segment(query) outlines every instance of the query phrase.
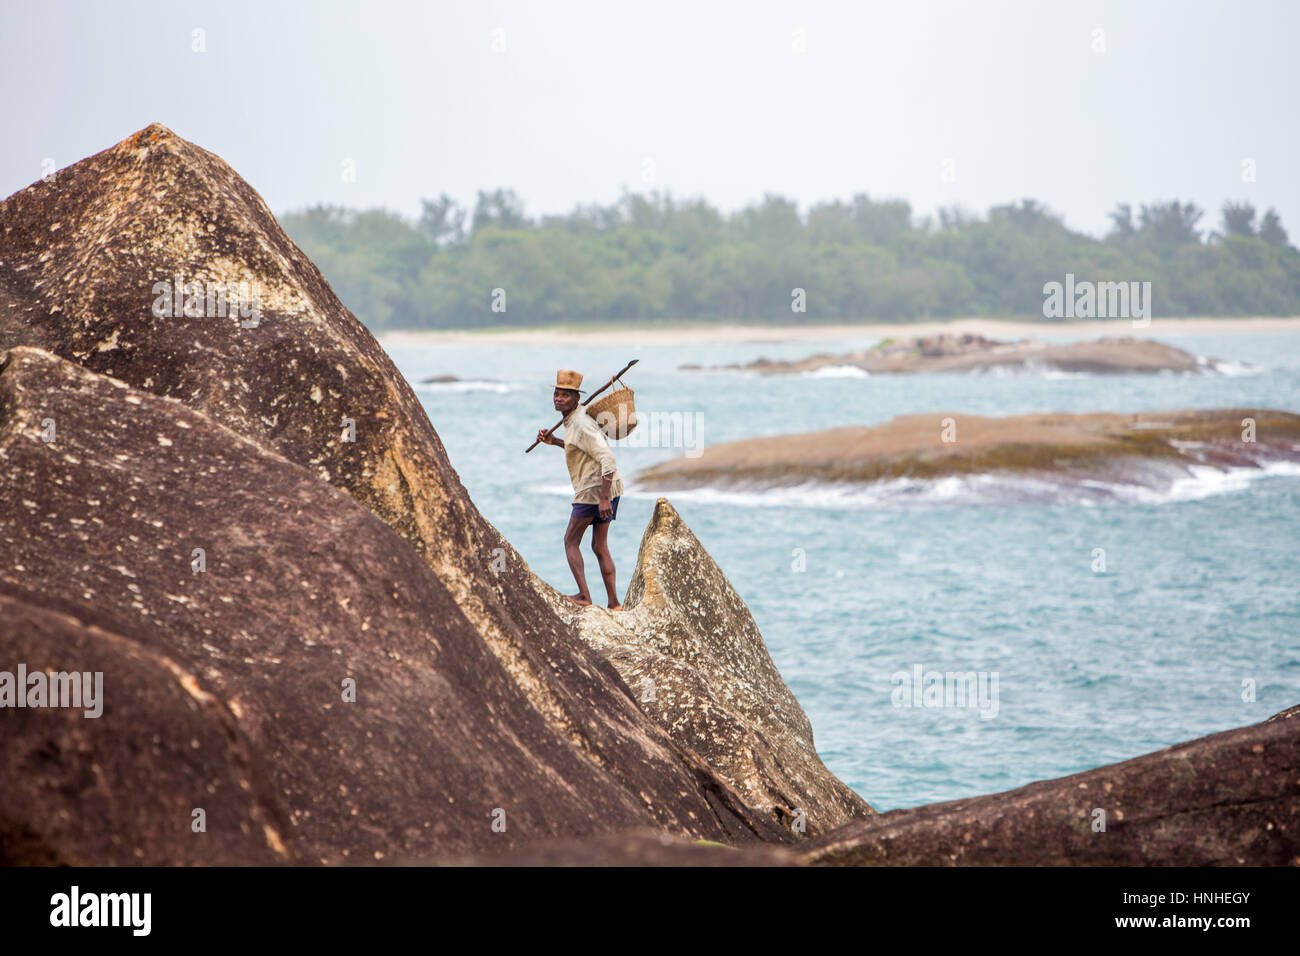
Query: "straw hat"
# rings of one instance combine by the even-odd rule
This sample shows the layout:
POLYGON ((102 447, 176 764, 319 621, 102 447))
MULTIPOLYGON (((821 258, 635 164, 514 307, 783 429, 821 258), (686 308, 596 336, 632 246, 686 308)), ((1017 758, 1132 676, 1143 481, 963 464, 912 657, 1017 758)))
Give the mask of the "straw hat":
POLYGON ((554 388, 563 388, 581 392, 586 391, 579 388, 584 377, 574 370, 557 370, 554 388))

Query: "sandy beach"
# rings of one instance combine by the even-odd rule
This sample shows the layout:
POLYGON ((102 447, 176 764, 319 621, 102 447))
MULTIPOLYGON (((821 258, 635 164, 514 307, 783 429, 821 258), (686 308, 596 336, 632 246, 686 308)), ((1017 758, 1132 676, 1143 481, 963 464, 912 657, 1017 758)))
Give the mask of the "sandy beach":
POLYGON ((990 337, 1014 339, 1044 335, 1098 336, 1105 335, 1157 336, 1161 335, 1300 332, 1300 317, 1249 317, 1236 319, 1222 318, 1156 318, 1143 328, 1134 328, 1130 320, 1082 321, 1073 323, 972 318, 940 322, 803 325, 680 324, 592 327, 544 327, 521 329, 390 331, 377 336, 384 346, 467 344, 488 341, 512 345, 549 344, 597 345, 602 344, 646 344, 809 341, 918 336, 941 332, 978 334, 990 337))

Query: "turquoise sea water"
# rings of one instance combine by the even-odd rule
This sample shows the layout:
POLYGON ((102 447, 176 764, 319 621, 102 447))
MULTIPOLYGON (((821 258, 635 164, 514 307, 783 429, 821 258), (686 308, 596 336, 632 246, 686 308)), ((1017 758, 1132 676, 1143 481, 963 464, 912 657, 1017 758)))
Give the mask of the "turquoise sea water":
MULTIPOLYGON (((896 485, 853 491, 812 486, 773 493, 666 492, 752 610, 775 662, 812 722, 819 752, 831 770, 881 810, 993 792, 1143 754, 1167 745, 1257 721, 1300 701, 1300 469, 1283 469, 1264 476, 1200 474, 1160 493, 1101 487, 1062 494, 1050 487, 975 481, 896 485), (919 665, 923 672, 975 672, 997 677, 996 709, 898 706, 903 681, 919 665), (1253 682, 1255 701, 1243 701, 1243 681, 1253 682), (1097 549, 1104 549, 1105 571, 1096 571, 1097 549)), ((689 415, 704 443, 878 422, 911 412, 963 412, 997 416, 1039 411, 1131 411, 1199 407, 1267 407, 1300 412, 1300 334, 1160 335, 1157 321, 1148 334, 1198 354, 1232 360, 1232 375, 1171 374, 1094 377, 1038 373, 901 376, 802 375, 773 377, 677 371, 681 363, 711 364, 854 350, 876 342, 870 335, 841 341, 618 346, 389 345, 390 354, 417 391, 474 501, 542 577, 568 592, 573 587, 561 546, 571 493, 560 449, 546 447, 522 454, 539 429, 555 423, 550 384, 557 367, 581 370, 593 388, 633 357, 641 361, 629 378, 640 410, 689 415), (422 379, 445 373, 463 380, 449 385, 418 385, 422 379)), ((614 446, 628 485, 610 540, 624 593, 657 492, 630 480, 635 471, 685 452, 683 447, 628 447, 614 446)), ((602 598, 594 561, 588 560, 588 585, 602 598)))

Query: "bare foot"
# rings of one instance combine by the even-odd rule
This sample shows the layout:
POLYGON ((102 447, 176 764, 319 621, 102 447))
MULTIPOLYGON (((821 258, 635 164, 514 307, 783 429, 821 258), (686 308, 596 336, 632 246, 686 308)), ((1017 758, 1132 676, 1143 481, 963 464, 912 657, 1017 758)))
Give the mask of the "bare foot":
POLYGON ((615 603, 608 605, 608 609, 612 611, 623 611, 624 609, 622 605, 618 603, 615 603))
POLYGON ((566 595, 567 598, 579 605, 586 606, 590 606, 592 602, 589 598, 577 593, 576 595, 566 595))

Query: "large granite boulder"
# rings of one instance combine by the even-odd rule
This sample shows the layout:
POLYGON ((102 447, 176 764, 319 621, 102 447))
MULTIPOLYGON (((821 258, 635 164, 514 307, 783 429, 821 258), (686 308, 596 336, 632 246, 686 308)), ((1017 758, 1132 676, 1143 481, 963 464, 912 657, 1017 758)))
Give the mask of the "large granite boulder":
POLYGON ((1131 760, 997 794, 889 812, 847 826, 805 845, 802 861, 825 865, 1049 865, 1179 866, 1300 865, 1300 724, 1290 719, 1272 720, 1179 744, 1131 760))
MULTIPOLYGON (((603 835, 536 847, 520 858, 535 863, 617 866, 704 865, 762 866, 833 865, 1185 866, 1300 865, 1300 727, 1286 717, 1300 709, 1291 708, 1263 723, 1205 737, 1120 763, 1002 793, 878 814, 849 824, 795 847, 755 846, 721 849, 704 843, 643 834, 603 835)), ((507 862, 499 854, 478 854, 433 862, 486 865, 507 862)))
POLYGON ((319 272, 283 232, 259 195, 220 158, 155 125, 14 195, 0 205, 0 348, 31 344, 139 388, 179 400, 345 490, 392 527, 427 560, 498 654, 552 714, 567 708, 542 652, 555 638, 555 623, 522 580, 523 561, 473 507, 418 399, 372 336, 339 301, 319 272), (242 289, 257 309, 243 318, 227 293, 224 316, 219 292, 242 289))
POLYGON ((693 841, 649 831, 630 831, 617 834, 547 842, 515 853, 440 857, 419 863, 438 866, 536 867, 540 866, 733 867, 792 867, 800 865, 800 859, 789 847, 746 845, 743 849, 704 841, 693 841))
POLYGON ((0 668, 13 675, 19 661, 31 672, 103 674, 104 714, 88 718, 83 708, 6 709, 0 717, 0 865, 157 864, 188 865, 274 864, 298 859, 294 828, 251 741, 227 703, 203 689, 204 683, 164 653, 66 612, 47 609, 29 601, 45 601, 42 595, 22 597, 10 593, 11 580, 0 581, 0 668), (194 809, 204 810, 204 833, 194 832, 194 809))
MULTIPOLYGON (((400 535, 442 583, 455 610, 491 651, 532 708, 587 763, 585 774, 598 776, 633 801, 662 823, 701 816, 694 798, 703 793, 739 838, 788 839, 790 834, 752 811, 696 755, 682 750, 635 706, 616 671, 587 646, 548 605, 524 561, 472 505, 419 401, 375 340, 333 294, 321 274, 280 229, 260 196, 218 157, 155 125, 20 192, 0 204, 0 346, 33 345, 143 391, 177 401, 349 495, 400 535)), ((186 484, 177 477, 169 488, 174 505, 190 502, 186 484)), ((155 454, 170 461, 171 447, 159 446, 155 454)), ((304 547, 326 546, 323 540, 304 538, 304 547)), ((277 501, 282 493, 273 486, 263 493, 277 501)), ((326 601, 330 586, 316 583, 326 601)))
MULTIPOLYGON (((593 762, 582 725, 558 731, 488 647, 451 592, 405 542, 348 494, 176 400, 149 394, 38 349, 17 347, 0 356, 0 528, 1 660, 30 670, 103 672, 102 716, 49 708, 0 710, 5 744, 0 762, 0 828, 17 856, 97 863, 340 862, 466 851, 506 851, 538 840, 648 827, 719 841, 793 838, 743 804, 694 754, 682 753, 652 724, 617 765, 593 762), (208 833, 191 833, 191 812, 205 810, 208 833)), ((635 730, 645 719, 611 670, 608 720, 635 730)), ((609 666, 597 660, 593 680, 609 666)))
POLYGON ((582 637, 617 668, 643 708, 681 744, 694 750, 744 795, 745 801, 797 833, 818 834, 874 812, 868 803, 830 773, 818 757, 809 720, 778 672, 747 606, 669 501, 661 497, 646 528, 622 613, 595 606, 580 608, 552 590, 553 606, 575 622, 582 637))

